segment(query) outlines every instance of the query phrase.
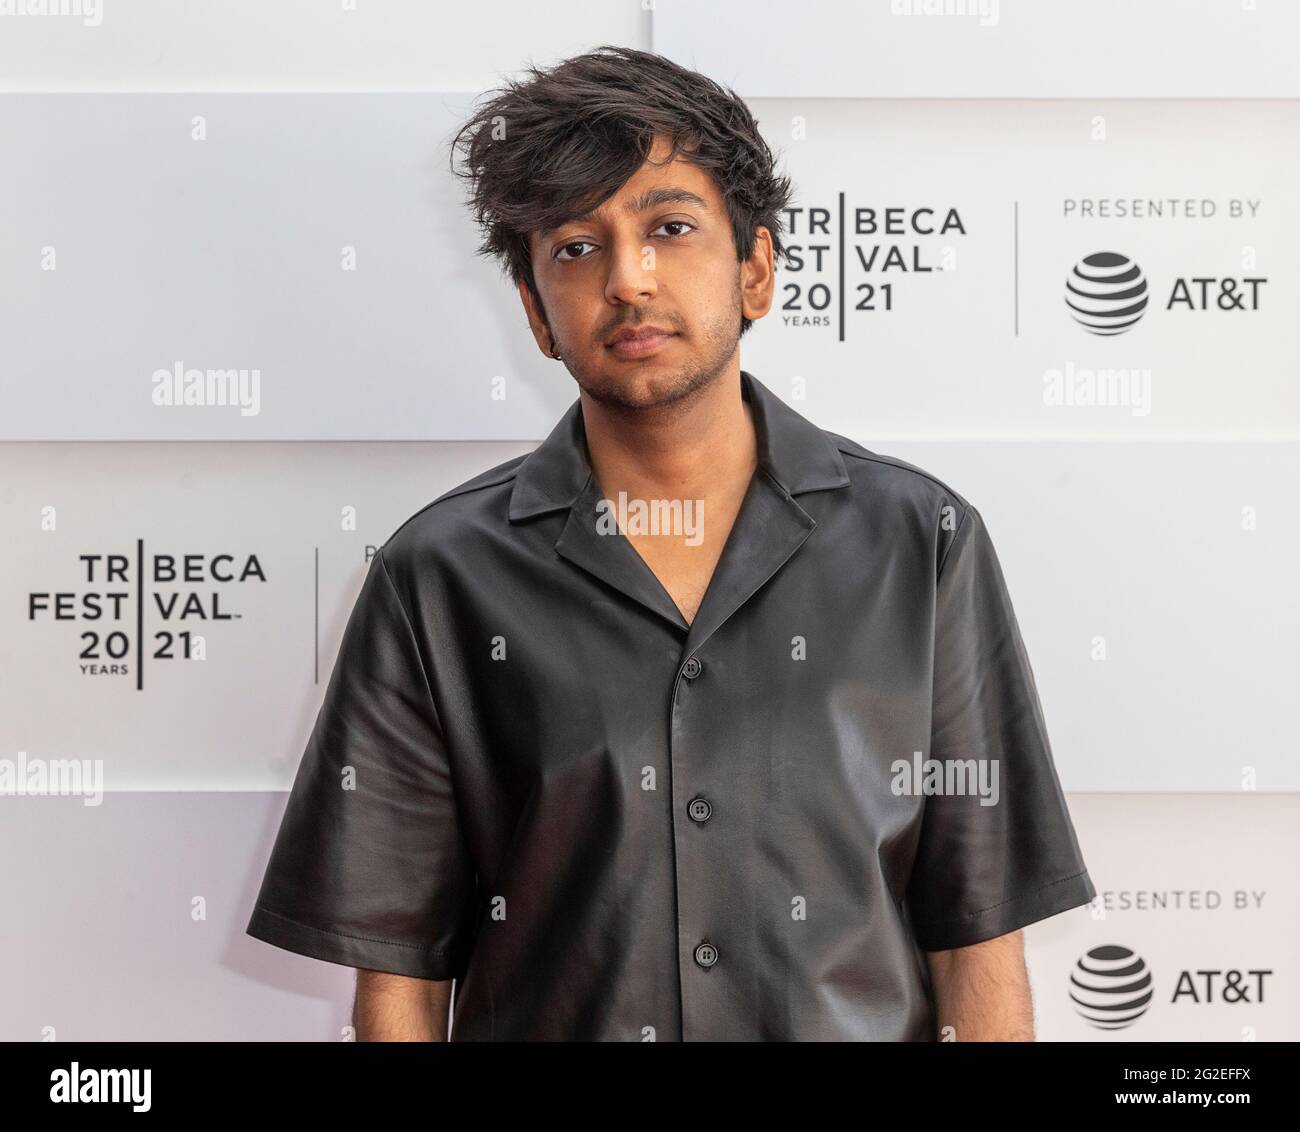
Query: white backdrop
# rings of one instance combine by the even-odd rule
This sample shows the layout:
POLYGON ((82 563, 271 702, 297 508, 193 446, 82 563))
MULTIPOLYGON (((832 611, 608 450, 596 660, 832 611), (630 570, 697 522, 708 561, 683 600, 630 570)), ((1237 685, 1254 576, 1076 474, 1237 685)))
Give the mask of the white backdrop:
POLYGON ((1291 494, 1300 470, 1296 71, 1297 5, 1002 3, 948 16, 887 15, 889 5, 719 5, 495 2, 490 9, 407 3, 105 0, 102 21, 0 15, 0 135, 7 160, 0 230, 0 514, 10 541, 0 561, 0 757, 102 759, 106 793, 97 807, 74 797, 0 797, 0 854, 21 866, 0 872, 0 1039, 341 1038, 350 1002, 352 972, 267 947, 242 932, 366 556, 409 514, 456 482, 533 446, 576 393, 562 369, 537 355, 513 294, 491 266, 468 259, 469 226, 435 156, 460 108, 507 72, 613 42, 656 48, 738 86, 797 182, 800 207, 827 209, 824 231, 795 234, 806 265, 779 281, 832 292, 827 324, 797 324, 778 309, 745 338, 742 363, 812 420, 943 477, 988 518, 1018 608, 1097 901, 1027 930, 1041 1038, 1120 1041, 1300 1038, 1296 961, 1297 754, 1294 723, 1297 531, 1291 494), (32 614, 32 594, 102 594, 79 555, 138 553, 257 558, 266 578, 129 588, 120 625, 32 614), (1124 947, 1149 966, 1158 992, 1147 1014, 1124 1032, 1095 1031, 1069 1000, 1070 973, 1090 950, 1124 947), (1082 258, 1106 250, 1130 257, 1151 289, 1143 319, 1114 338, 1088 334, 1064 306, 1066 280, 1082 258), (175 364, 261 369, 259 409, 153 406, 151 373, 175 364), (1101 369, 1125 370, 1149 403, 1053 404, 1043 393, 1057 371, 1078 390, 1101 369), (1180 281, 1266 278, 1251 309, 1167 305, 1180 281), (232 616, 185 618, 206 659, 154 658, 166 622, 154 594, 232 616), (145 665, 117 675, 82 674, 84 631, 115 632, 145 665), (1215 206, 1211 216, 1084 217, 1083 204, 1154 199, 1215 206), (1199 971, 1238 972, 1263 995, 1230 1002, 1199 971), (901 233, 860 233, 858 209, 902 209, 901 233), (933 271, 863 268, 873 244, 933 271), (925 233, 926 208, 958 215, 964 232, 925 233), (504 402, 485 395, 492 377, 507 379, 504 402), (340 268, 343 247, 357 247, 357 272, 340 268), (867 285, 878 309, 856 311, 867 285))

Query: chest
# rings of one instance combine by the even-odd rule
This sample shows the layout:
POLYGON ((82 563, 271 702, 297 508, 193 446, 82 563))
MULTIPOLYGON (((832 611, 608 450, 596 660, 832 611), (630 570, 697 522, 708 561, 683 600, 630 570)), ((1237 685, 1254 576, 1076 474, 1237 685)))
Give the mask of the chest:
POLYGON ((738 514, 741 498, 737 496, 723 501, 710 501, 708 506, 699 508, 696 522, 688 533, 666 530, 648 534, 630 525, 624 533, 638 555, 673 601, 688 623, 693 622, 708 589, 738 514))
MULTIPOLYGON (((924 575, 931 551, 919 544, 916 563, 898 563, 897 544, 834 530, 834 517, 816 513, 820 531, 841 539, 807 544, 773 568, 758 539, 728 542, 706 511, 705 536, 694 546, 683 539, 626 530, 626 546, 590 539, 591 553, 528 565, 508 580, 513 615, 503 615, 501 582, 456 562, 430 580, 455 574, 455 600, 439 599, 455 615, 427 639, 436 698, 456 709, 443 712, 448 742, 463 764, 490 776, 496 801, 483 809, 529 813, 546 839, 565 842, 577 818, 603 812, 659 824, 667 807, 685 807, 698 790, 743 827, 778 814, 797 843, 830 807, 860 827, 880 799, 889 803, 879 830, 898 832, 916 814, 890 791, 891 762, 927 746, 932 679, 927 595, 906 585, 924 575), (688 635, 666 610, 669 599, 694 630, 688 635), (682 670, 688 651, 698 662, 689 675, 682 670), (853 554, 828 553, 845 543, 853 554)), ((774 523, 760 508, 751 516, 765 535, 774 523)), ((538 544, 552 550, 558 532, 540 531, 538 544)))
POLYGON ((686 545, 677 540, 654 536, 642 537, 628 536, 636 551, 674 602, 688 623, 692 622, 706 593, 722 550, 722 543, 711 544, 708 540, 697 546, 686 545))

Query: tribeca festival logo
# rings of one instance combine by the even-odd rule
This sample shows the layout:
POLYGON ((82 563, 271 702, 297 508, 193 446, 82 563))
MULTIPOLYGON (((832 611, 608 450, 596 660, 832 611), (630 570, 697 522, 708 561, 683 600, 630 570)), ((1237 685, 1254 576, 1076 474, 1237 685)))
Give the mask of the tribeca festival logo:
POLYGON ((102 26, 103 18, 102 0, 0 0, 0 17, 11 16, 54 17, 81 17, 84 26, 91 27, 102 26))
POLYGON ((209 369, 185 368, 183 361, 176 361, 171 369, 157 369, 152 374, 153 387, 151 396, 153 405, 163 407, 191 407, 238 406, 242 416, 252 416, 260 413, 260 369, 209 369))
MULTIPOLYGON (((781 285, 781 325, 791 328, 837 329, 837 341, 845 341, 848 315, 879 316, 894 310, 906 291, 912 298, 934 272, 956 271, 958 255, 957 240, 969 234, 958 209, 951 204, 886 207, 848 207, 845 193, 840 191, 834 206, 789 207, 784 210, 787 233, 784 267, 791 278, 781 285)), ((796 141, 806 137, 806 122, 797 116, 792 135, 796 141)))
POLYGON ((897 759, 890 765, 894 774, 891 780, 891 791, 896 796, 978 796, 980 806, 996 805, 999 798, 999 760, 978 758, 960 759, 945 759, 923 758, 921 751, 914 751, 912 760, 897 759))
POLYGON ((255 553, 145 553, 144 539, 136 539, 135 555, 120 553, 87 553, 78 555, 81 589, 32 591, 28 596, 28 617, 31 622, 67 622, 86 626, 79 636, 81 646, 77 656, 82 676, 136 677, 136 690, 143 689, 144 661, 206 660, 207 639, 193 629, 243 619, 230 603, 229 589, 253 581, 265 583, 267 578, 255 553), (146 636, 146 614, 162 621, 163 627, 146 636))
POLYGON ((596 529, 598 534, 662 535, 684 536, 686 546, 699 546, 703 539, 704 499, 629 499, 626 491, 620 491, 616 502, 602 498, 596 505, 596 529))

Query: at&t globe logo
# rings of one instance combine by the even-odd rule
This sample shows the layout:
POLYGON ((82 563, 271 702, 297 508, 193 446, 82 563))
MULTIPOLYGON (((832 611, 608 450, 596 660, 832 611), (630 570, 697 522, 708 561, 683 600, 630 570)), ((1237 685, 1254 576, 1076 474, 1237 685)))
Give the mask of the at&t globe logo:
POLYGON ((1101 336, 1112 336, 1125 332, 1141 318, 1148 303, 1148 285, 1140 267, 1125 255, 1115 252, 1097 252, 1086 257, 1075 265, 1067 281, 1066 302, 1072 317, 1089 332, 1101 336))
POLYGON ((1153 979, 1145 961, 1129 949, 1118 945, 1105 945, 1094 948, 1079 960, 1071 976, 1070 996, 1078 1013, 1094 1027, 1106 1030, 1118 1030, 1131 1025, 1145 1013, 1153 996, 1153 979))

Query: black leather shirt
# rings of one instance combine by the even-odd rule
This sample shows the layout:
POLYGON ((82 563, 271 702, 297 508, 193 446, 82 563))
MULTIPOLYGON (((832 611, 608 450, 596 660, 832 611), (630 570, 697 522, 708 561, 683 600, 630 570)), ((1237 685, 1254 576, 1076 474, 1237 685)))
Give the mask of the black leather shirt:
POLYGON ((1058 781, 1033 677, 991 539, 976 508, 929 473, 815 426, 742 371, 758 432, 759 464, 697 615, 690 625, 623 533, 602 533, 578 400, 537 450, 486 472, 439 497, 401 525, 374 558, 353 611, 246 931, 282 948, 336 963, 439 980, 457 978, 451 1040, 934 1040, 933 1002, 924 951, 968 946, 1087 902, 1094 896, 1058 781), (950 767, 983 768, 962 787, 950 767))

